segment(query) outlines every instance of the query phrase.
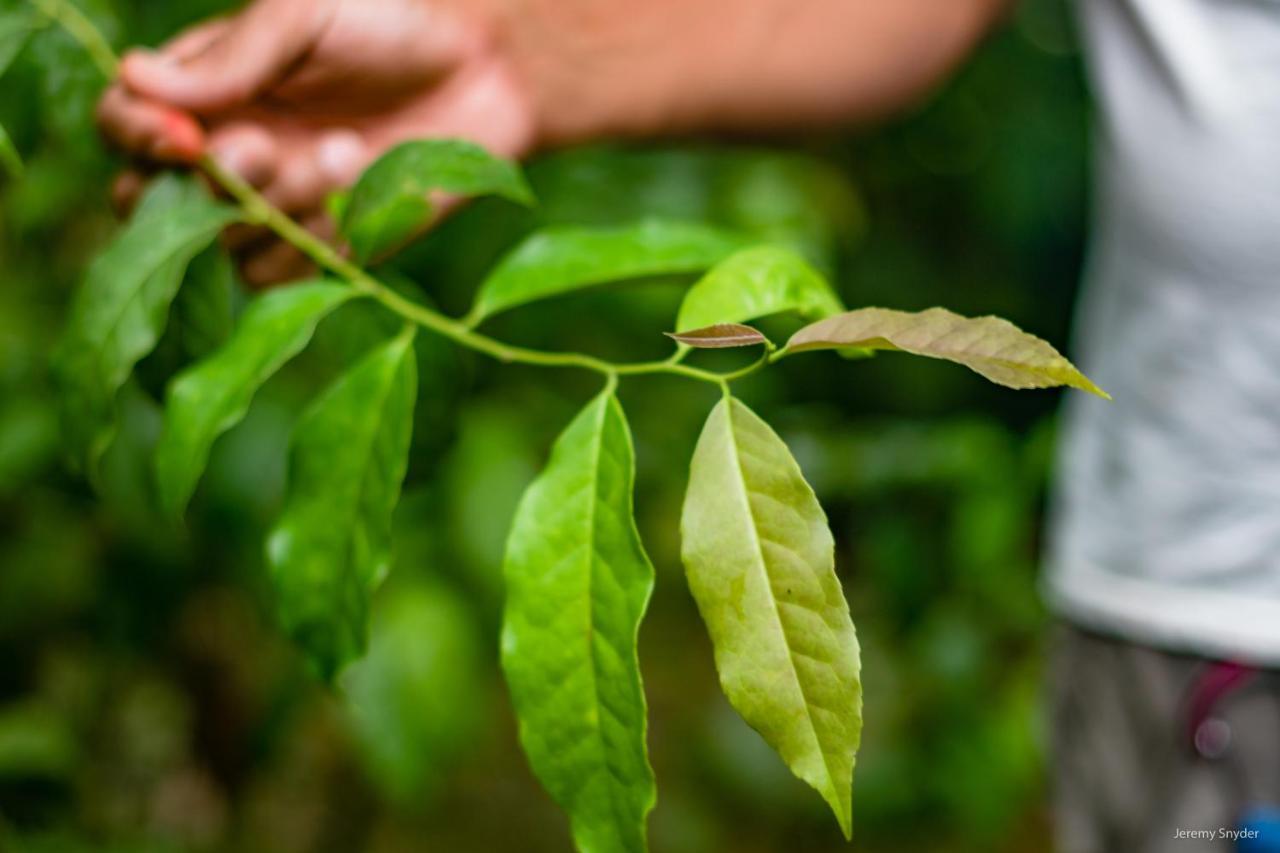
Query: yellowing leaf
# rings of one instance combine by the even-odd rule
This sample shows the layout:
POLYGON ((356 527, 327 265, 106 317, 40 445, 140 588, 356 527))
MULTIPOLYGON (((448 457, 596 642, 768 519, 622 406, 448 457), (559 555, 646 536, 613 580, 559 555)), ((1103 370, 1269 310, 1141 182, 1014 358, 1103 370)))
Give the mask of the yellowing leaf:
POLYGON ((828 318, 801 329, 788 342, 784 352, 793 353, 811 350, 850 347, 900 351, 952 361, 966 366, 995 383, 1017 389, 1071 386, 1109 399, 1109 395, 1093 383, 1045 341, 1019 329, 1007 320, 991 316, 967 318, 941 308, 932 308, 918 313, 879 308, 863 308, 828 318))
POLYGON ((591 402, 559 436, 547 467, 524 495, 513 523, 504 566, 508 592, 502 636, 502 662, 520 724, 520 738, 534 772, 552 797, 569 813, 576 847, 585 853, 642 853, 646 848, 645 819, 657 796, 645 746, 646 709, 637 656, 637 632, 653 586, 653 569, 644 552, 632 516, 634 456, 625 416, 610 390, 591 402))
POLYGON ((697 348, 726 348, 757 345, 766 343, 767 339, 760 331, 750 326, 737 323, 721 323, 684 332, 664 334, 680 343, 697 348))
POLYGON ((713 409, 695 449, 681 523, 682 555, 690 587, 711 637, 722 688, 734 708, 774 748, 797 776, 815 788, 831 806, 846 837, 851 833, 851 779, 861 732, 861 695, 859 649, 848 607, 834 570, 833 540, 823 511, 783 442, 762 420, 737 400, 726 397, 713 409))

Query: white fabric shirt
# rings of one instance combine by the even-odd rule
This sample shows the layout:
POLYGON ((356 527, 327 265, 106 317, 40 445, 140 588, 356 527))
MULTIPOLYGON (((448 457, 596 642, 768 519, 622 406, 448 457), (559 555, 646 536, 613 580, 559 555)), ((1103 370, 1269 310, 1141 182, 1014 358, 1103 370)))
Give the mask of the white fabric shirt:
POLYGON ((1077 0, 1098 109, 1095 145, 1095 206, 1091 254, 1076 328, 1075 355, 1086 373, 1115 397, 1112 403, 1070 394, 1058 467, 1045 588, 1052 608, 1071 620, 1154 645, 1261 663, 1280 664, 1280 0, 1077 0))

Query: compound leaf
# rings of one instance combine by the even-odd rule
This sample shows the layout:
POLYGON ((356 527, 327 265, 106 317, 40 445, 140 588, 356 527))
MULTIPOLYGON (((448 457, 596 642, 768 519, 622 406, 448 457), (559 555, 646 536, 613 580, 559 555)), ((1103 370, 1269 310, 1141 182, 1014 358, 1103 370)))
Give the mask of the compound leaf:
POLYGON ((245 311, 231 338, 210 357, 191 366, 172 380, 167 395, 164 425, 157 447, 155 463, 160 504, 167 513, 181 514, 201 475, 215 439, 243 418, 257 389, 283 365, 307 345, 319 320, 355 294, 350 287, 333 283, 309 282, 272 290, 253 301, 245 311))
POLYGON ((611 390, 595 398, 558 437, 547 467, 526 492, 518 508, 508 542, 504 570, 508 590, 502 638, 502 661, 520 724, 520 738, 534 772, 554 799, 568 812, 577 849, 588 853, 645 850, 645 819, 657 796, 645 746, 646 709, 637 656, 637 632, 653 586, 654 573, 634 525, 632 503, 634 456, 626 418, 611 390))
POLYGON ((459 140, 436 139, 405 142, 392 148, 371 165, 357 181, 342 207, 341 229, 358 260, 363 261, 402 244, 428 223, 434 210, 428 195, 433 189, 468 196, 487 194, 500 196, 522 204, 532 204, 533 196, 518 167, 472 143, 459 140))
POLYGON ((303 647, 323 677, 330 678, 364 650, 370 596, 390 568, 390 523, 407 466, 416 388, 416 369, 410 329, 370 352, 335 381, 302 416, 291 439, 288 485, 284 509, 267 542, 267 557, 283 626, 303 647))
POLYGON ((114 399, 138 360, 154 348, 168 320, 169 310, 189 261, 215 238, 216 234, 238 216, 231 207, 212 201, 191 179, 168 176, 160 178, 145 196, 134 218, 92 263, 73 302, 68 323, 56 357, 56 371, 62 390, 64 422, 74 454, 92 472, 114 433, 114 399))
POLYGON ((605 283, 648 276, 695 273, 709 268, 743 245, 743 239, 709 226, 657 220, 653 220, 634 225, 604 228, 554 227, 535 232, 504 257, 481 285, 470 317, 476 322, 522 304, 605 283))
POLYGON ((676 322, 676 332, 683 332, 719 323, 737 323, 784 312, 795 312, 806 319, 816 319, 843 311, 843 306, 825 278, 793 251, 775 246, 758 246, 737 252, 717 265, 688 290, 681 305, 676 322))
POLYGON ((932 308, 918 313, 879 308, 862 308, 822 320, 796 332, 785 347, 788 353, 853 346, 876 350, 895 350, 952 361, 966 366, 995 383, 1017 389, 1071 386, 1109 399, 1109 395, 1086 377, 1048 343, 1019 329, 1007 320, 992 316, 967 318, 941 308, 932 308))
POLYGON ((711 413, 695 449, 681 523, 683 559, 690 587, 711 637, 722 688, 734 708, 774 748, 797 776, 818 790, 832 808, 846 837, 850 835, 852 774, 861 730, 861 697, 859 649, 848 607, 834 569, 833 541, 822 509, 784 443, 762 420, 736 399, 725 397, 711 413))

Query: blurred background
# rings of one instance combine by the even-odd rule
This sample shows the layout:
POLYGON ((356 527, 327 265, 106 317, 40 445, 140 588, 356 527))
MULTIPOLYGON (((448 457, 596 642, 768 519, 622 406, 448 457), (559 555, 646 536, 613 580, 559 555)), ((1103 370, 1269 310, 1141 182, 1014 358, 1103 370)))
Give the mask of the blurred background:
MULTIPOLYGON (((80 271, 114 228, 105 193, 115 165, 93 133, 91 111, 102 81, 65 35, 40 33, 0 83, 0 118, 27 162, 22 180, 0 180, 0 851, 567 851, 567 822, 533 780, 519 749, 497 662, 503 538, 519 494, 544 461, 550 442, 599 384, 590 374, 499 366, 423 336, 414 453, 397 521, 395 570, 377 599, 369 652, 333 694, 317 682, 275 627, 261 560, 262 537, 281 501, 287 435, 299 407, 382 328, 379 316, 347 308, 326 322, 312 348, 262 392, 246 422, 222 439, 183 530, 165 526, 153 508, 148 466, 165 380, 221 336, 242 296, 213 255, 198 260, 224 320, 197 329, 177 320, 122 397, 123 425, 97 494, 64 468, 47 360, 80 271)), ((1040 702, 1041 640, 1049 622, 1035 594, 1037 552, 1058 395, 1000 390, 955 365, 888 355, 868 361, 799 357, 741 384, 740 392, 789 442, 828 512, 863 654, 866 725, 854 783, 855 849, 870 851, 1039 851, 1049 847, 1040 702)), ((541 206, 529 213, 497 201, 474 204, 393 262, 394 271, 447 311, 460 313, 483 272, 528 229, 547 222, 620 223, 651 215, 718 223, 795 246, 835 278, 846 304, 1000 314, 1062 347, 1083 250, 1087 108, 1071 22, 1062 0, 1026 0, 956 80, 914 113, 868 133, 796 141, 573 150, 529 165, 541 206)), ((847 850, 822 799, 794 778, 720 697, 708 643, 678 564, 678 516, 691 449, 716 391, 664 376, 623 383, 622 398, 637 439, 639 525, 659 578, 640 642, 660 800, 649 825, 655 852, 847 850)), ((491 331, 509 341, 636 359, 660 356, 685 282, 668 278, 552 301, 500 318, 491 331)), ((155 43, 226 3, 99 0, 83 4, 116 45, 155 43)))

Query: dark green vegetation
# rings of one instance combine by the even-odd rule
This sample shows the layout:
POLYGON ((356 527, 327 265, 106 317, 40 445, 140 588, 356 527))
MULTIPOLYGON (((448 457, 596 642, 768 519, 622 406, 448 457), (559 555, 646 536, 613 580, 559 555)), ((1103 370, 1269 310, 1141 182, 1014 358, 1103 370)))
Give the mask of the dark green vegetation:
MULTIPOLYGON (((402 324, 385 308, 430 300, 496 339, 543 351, 589 352, 623 364, 661 362, 671 347, 658 332, 790 311, 814 320, 840 310, 817 270, 835 270, 844 303, 1000 313, 1060 341, 1077 231, 1079 168, 1079 115, 1042 112, 1052 84, 1074 85, 1074 67, 1036 52, 1057 36, 1037 8, 928 114, 847 151, 820 146, 865 182, 875 225, 865 234, 859 200, 837 168, 800 154, 708 148, 573 151, 530 169, 537 208, 483 200, 377 274, 395 287, 373 298, 319 283, 246 301, 200 236, 232 212, 171 181, 151 191, 167 237, 142 241, 148 263, 108 266, 122 309, 109 315, 131 333, 93 334, 99 302, 69 296, 89 256, 146 224, 146 211, 115 239, 100 204, 86 210, 84 187, 103 187, 108 169, 86 125, 96 73, 56 30, 39 32, 6 80, 3 122, 28 164, 25 179, 5 185, 0 496, 6 510, 0 550, 0 641, 16 664, 2 676, 7 709, 0 715, 0 806, 14 845, 108 839, 130 849, 153 845, 287 849, 563 849, 568 836, 526 768, 571 812, 580 844, 632 848, 654 784, 639 738, 639 675, 625 651, 652 585, 655 593, 638 643, 660 799, 648 832, 656 850, 839 845, 816 800, 721 701, 695 597, 707 620, 728 697, 848 823, 841 768, 857 730, 815 731, 818 762, 791 733, 795 694, 777 690, 763 709, 739 692, 755 671, 735 669, 737 625, 717 617, 718 572, 749 564, 700 536, 751 522, 696 496, 752 495, 794 507, 822 602, 844 581, 863 649, 868 735, 854 786, 853 823, 864 846, 981 846, 1035 827, 1037 752, 1030 732, 1038 613, 1029 572, 1047 434, 1038 424, 1053 399, 990 392, 968 372, 893 355, 855 362, 819 354, 782 359, 733 386, 788 441, 836 532, 834 571, 824 515, 774 432, 714 386, 663 373, 606 383, 601 371, 502 365, 402 324), (554 632, 582 599, 546 600, 573 587, 572 576, 536 577, 551 548, 593 554, 613 583, 585 618, 601 618, 600 686, 548 696, 537 672, 583 670, 554 632), (59 471, 54 378, 78 407, 72 447, 99 493, 59 471), (609 704, 610 726, 571 756, 554 739, 583 744, 566 712, 593 700, 609 704), (368 620, 371 650, 327 692, 283 638, 282 625, 328 674, 359 653, 368 620), (526 765, 497 675, 500 655, 521 720, 526 765), (642 283, 566 294, 619 270, 642 283), (607 763, 618 789, 573 784, 607 763), (73 321, 51 377, 44 365, 69 313, 73 321), (207 454, 210 466, 182 524, 165 524, 188 502, 207 454), (724 304, 725 295, 757 294, 765 307, 724 304), (629 526, 634 456, 639 534, 629 526), (736 447, 752 447, 751 464, 725 465, 736 447), (688 585, 679 568, 681 504, 688 585), (699 426, 714 405, 689 478, 699 426), (692 289, 697 272, 732 258, 692 289), (516 518, 502 579, 503 539, 516 518)), ((399 241, 422 211, 378 190, 353 193, 343 215, 373 210, 391 231, 370 231, 369 254, 399 241)), ((751 353, 689 354, 701 370, 737 371, 751 353)), ((885 332, 845 336, 818 342, 916 347, 885 332)), ((817 689, 856 696, 857 660, 847 667, 817 689)), ((123 26, 133 38, 158 38, 178 22, 146 8, 149 32, 123 26)), ((472 187, 524 198, 500 168, 472 187)), ((800 324, 793 313, 760 326, 780 343, 800 324)), ((601 568, 569 559, 564 570, 599 576, 601 568)), ((787 626, 753 641, 787 646, 787 626)))

